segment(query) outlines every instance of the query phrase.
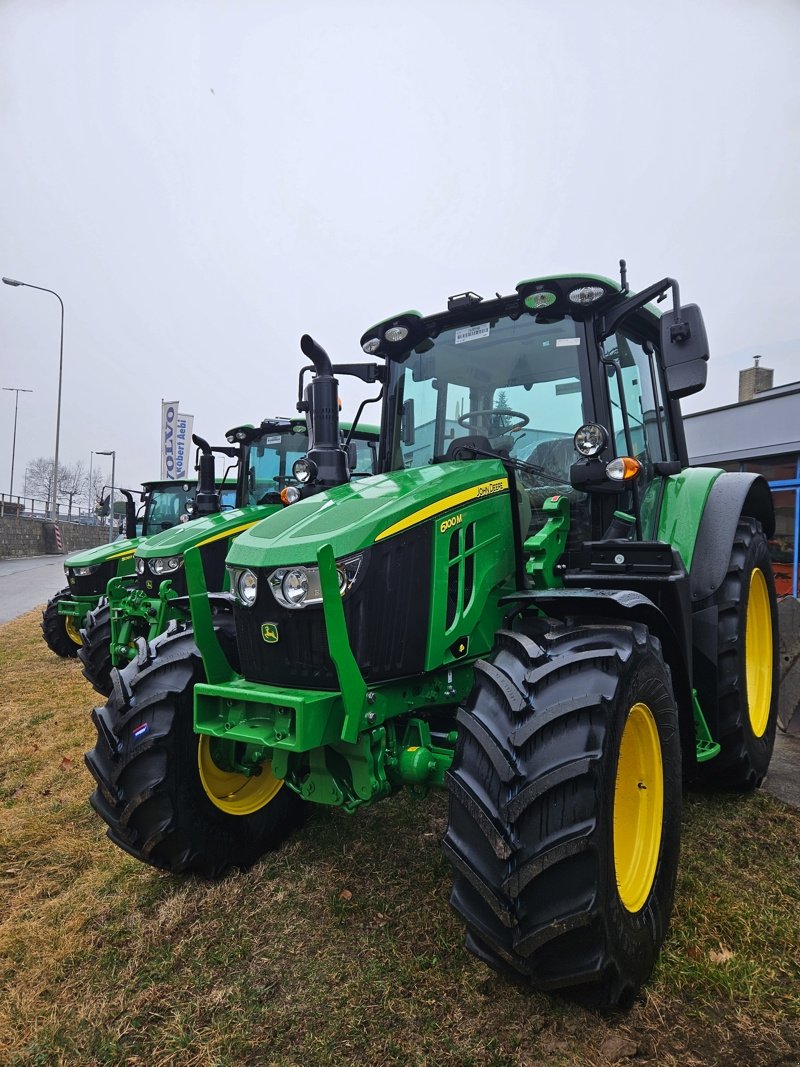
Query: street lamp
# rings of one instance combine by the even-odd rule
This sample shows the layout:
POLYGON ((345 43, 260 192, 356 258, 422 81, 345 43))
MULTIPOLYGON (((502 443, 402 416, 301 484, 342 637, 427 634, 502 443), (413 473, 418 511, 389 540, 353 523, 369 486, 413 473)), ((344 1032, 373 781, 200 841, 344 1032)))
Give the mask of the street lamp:
POLYGON ((17 425, 18 396, 20 392, 30 393, 34 390, 14 387, 2 387, 4 391, 14 391, 16 395, 15 398, 15 411, 12 444, 11 471, 9 497, 13 496, 13 484, 15 453, 15 446, 17 425))
POLYGON ((109 456, 112 456, 112 465, 111 484, 109 498, 109 544, 114 538, 114 494, 115 472, 115 466, 116 450, 108 451, 97 451, 93 454, 109 456))
POLYGON ((58 388, 56 433, 51 505, 51 517, 54 522, 57 518, 57 501, 59 462, 60 423, 62 384, 63 357, 64 307, 63 302, 59 294, 52 290, 14 279, 3 277, 2 281, 6 284, 14 287, 23 286, 32 288, 49 293, 57 298, 61 306, 61 326, 58 388))
POLYGON ((93 490, 92 473, 93 475, 93 461, 94 451, 90 451, 89 484, 89 490, 88 494, 89 506, 92 516, 92 525, 95 525, 95 518, 93 500, 94 495, 93 490))

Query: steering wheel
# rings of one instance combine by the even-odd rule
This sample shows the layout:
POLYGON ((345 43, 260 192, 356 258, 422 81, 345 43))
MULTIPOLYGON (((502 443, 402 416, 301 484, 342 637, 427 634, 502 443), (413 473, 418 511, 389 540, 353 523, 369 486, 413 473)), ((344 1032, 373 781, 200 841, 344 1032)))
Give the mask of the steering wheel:
POLYGON ((468 412, 457 419, 458 424, 468 429, 478 428, 474 425, 480 417, 497 415, 513 417, 521 421, 511 426, 502 428, 503 433, 513 433, 521 431, 530 421, 529 416, 521 412, 506 408, 494 408, 468 412))

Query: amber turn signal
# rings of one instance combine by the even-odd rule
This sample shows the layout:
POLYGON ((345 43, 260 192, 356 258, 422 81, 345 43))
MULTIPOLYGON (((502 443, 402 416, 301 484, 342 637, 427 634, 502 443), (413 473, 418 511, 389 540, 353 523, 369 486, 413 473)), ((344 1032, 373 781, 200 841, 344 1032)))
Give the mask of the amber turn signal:
POLYGON ((636 477, 639 473, 641 469, 641 463, 633 457, 623 456, 610 461, 606 467, 606 473, 609 478, 616 481, 627 481, 636 477))

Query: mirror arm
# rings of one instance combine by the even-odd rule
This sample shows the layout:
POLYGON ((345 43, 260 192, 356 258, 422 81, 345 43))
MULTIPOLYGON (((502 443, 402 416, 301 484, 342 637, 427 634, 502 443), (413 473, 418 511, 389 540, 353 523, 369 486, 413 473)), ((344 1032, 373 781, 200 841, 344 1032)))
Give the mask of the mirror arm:
POLYGON ((670 288, 673 292, 673 323, 670 328, 671 340, 677 344, 689 338, 689 324, 680 320, 680 298, 678 282, 672 278, 666 277, 619 304, 598 320, 599 342, 612 334, 621 321, 633 312, 655 298, 662 299, 670 288))

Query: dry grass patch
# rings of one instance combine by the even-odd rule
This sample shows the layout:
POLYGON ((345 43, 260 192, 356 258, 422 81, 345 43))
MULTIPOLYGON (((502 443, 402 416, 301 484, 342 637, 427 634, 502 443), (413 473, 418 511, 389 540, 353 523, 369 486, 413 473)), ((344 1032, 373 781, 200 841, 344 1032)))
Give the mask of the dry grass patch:
POLYGON ((800 814, 763 795, 747 798, 690 796, 685 806, 683 855, 673 927, 653 983, 627 1016, 600 1018, 558 999, 532 995, 492 974, 463 950, 460 925, 447 906, 449 875, 438 849, 447 811, 444 795, 432 795, 422 803, 402 795, 348 818, 331 811, 314 811, 305 828, 279 853, 268 855, 252 870, 213 884, 165 876, 137 863, 109 843, 86 801, 93 785, 81 757, 95 739, 88 713, 95 700, 76 663, 57 659, 40 640, 37 612, 0 627, 0 883, 4 907, 0 916, 0 1063, 18 1066, 40 1064, 323 1065, 327 1064, 598 1065, 620 1062, 689 1066, 693 1064, 787 1066, 799 1062, 800 814))

